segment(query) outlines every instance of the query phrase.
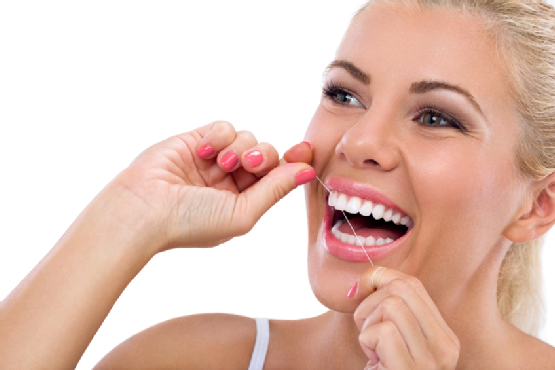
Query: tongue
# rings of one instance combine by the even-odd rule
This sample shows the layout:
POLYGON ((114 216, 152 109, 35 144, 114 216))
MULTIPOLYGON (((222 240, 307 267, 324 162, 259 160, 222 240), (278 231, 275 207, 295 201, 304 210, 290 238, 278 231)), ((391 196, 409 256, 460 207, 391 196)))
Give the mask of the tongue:
MULTIPOLYGON (((399 238, 405 234, 406 228, 394 224, 389 222, 382 221, 376 221, 369 218, 361 217, 356 217, 349 220, 353 228, 358 236, 367 238, 371 236, 376 239, 381 238, 385 239, 388 238, 395 240, 399 238)), ((339 228, 340 232, 350 235, 354 235, 353 231, 347 222, 344 222, 339 228)))

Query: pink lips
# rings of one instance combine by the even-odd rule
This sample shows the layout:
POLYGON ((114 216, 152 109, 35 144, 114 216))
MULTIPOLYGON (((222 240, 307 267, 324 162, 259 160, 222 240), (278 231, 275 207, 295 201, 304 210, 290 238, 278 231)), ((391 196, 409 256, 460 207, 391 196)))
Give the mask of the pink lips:
MULTIPOLYGON (((344 243, 339 240, 331 233, 332 221, 334 210, 332 207, 326 206, 326 213, 322 227, 320 237, 322 238, 324 247, 330 254, 340 259, 351 262, 368 262, 368 257, 373 261, 383 258, 391 253, 400 246, 410 233, 410 229, 406 234, 393 242, 382 246, 364 247, 364 249, 359 245, 355 245, 344 243)), ((399 211, 406 215, 399 207, 384 195, 362 184, 354 182, 350 180, 338 178, 331 178, 325 182, 327 188, 333 191, 337 191, 369 200, 385 205, 385 206, 399 211)))

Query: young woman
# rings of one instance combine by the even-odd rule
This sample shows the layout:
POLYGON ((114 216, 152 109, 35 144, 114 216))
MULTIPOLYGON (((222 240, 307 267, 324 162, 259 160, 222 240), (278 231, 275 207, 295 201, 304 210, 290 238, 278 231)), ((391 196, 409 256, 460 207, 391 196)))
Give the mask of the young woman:
POLYGON ((555 10, 541 2, 441 1, 374 1, 356 15, 326 73, 323 98, 306 132, 305 141, 288 150, 281 164, 275 148, 222 120, 166 140, 146 150, 89 204, 50 253, 2 303, 0 310, 0 354, 8 368, 73 368, 124 288, 155 254, 173 248, 212 247, 248 232, 268 209, 297 186, 306 184, 309 237, 308 256, 310 283, 316 296, 330 311, 313 319, 270 322, 267 354, 263 343, 264 324, 245 317, 207 315, 178 318, 147 329, 118 346, 99 363, 98 368, 215 368, 246 369, 257 360, 259 350, 264 369, 302 368, 307 369, 493 369, 554 368, 555 349, 528 334, 536 329, 536 241, 555 223, 555 111, 551 103, 555 98, 555 10))

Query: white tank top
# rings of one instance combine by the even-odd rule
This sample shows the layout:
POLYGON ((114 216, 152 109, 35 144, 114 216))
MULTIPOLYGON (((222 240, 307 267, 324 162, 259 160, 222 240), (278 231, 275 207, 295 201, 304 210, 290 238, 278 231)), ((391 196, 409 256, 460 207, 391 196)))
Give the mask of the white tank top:
POLYGON ((263 370, 269 342, 269 320, 266 318, 255 318, 256 326, 256 339, 250 363, 248 370, 263 370))

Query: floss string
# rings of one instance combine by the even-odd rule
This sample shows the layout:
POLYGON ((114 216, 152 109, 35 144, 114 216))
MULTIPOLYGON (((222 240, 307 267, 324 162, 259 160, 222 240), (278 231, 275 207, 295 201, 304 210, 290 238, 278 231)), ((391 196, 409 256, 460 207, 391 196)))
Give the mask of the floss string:
MULTIPOLYGON (((352 225, 346 215, 344 211, 341 211, 346 221, 350 227, 358 243, 364 252, 369 261, 372 266, 373 267, 375 266, 374 265, 368 254, 368 253, 361 242, 352 225)), ((326 187, 326 186, 318 176, 316 176, 317 179, 322 185, 330 194, 331 195, 332 193, 330 189, 326 187)))

